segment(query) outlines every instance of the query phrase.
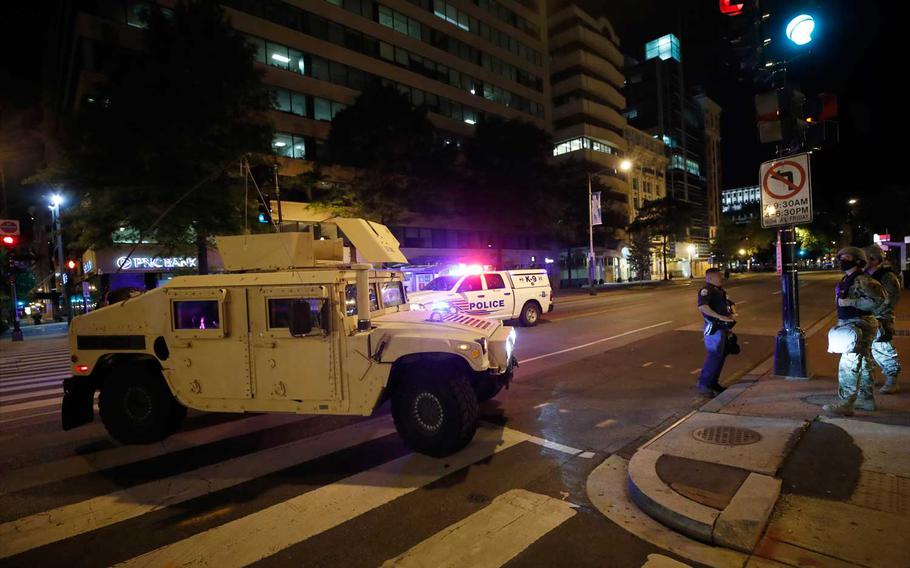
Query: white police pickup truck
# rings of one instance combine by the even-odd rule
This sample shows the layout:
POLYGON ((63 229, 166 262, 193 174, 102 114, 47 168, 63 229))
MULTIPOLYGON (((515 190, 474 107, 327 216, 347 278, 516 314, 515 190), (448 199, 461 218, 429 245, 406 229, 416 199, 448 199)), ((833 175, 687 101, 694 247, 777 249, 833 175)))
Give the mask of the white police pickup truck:
POLYGON ((529 327, 537 324, 541 315, 553 310, 552 291, 546 271, 541 269, 524 269, 520 270, 481 272, 472 274, 440 276, 428 283, 423 290, 408 294, 412 309, 456 313, 502 320, 518 319, 523 326, 529 327))

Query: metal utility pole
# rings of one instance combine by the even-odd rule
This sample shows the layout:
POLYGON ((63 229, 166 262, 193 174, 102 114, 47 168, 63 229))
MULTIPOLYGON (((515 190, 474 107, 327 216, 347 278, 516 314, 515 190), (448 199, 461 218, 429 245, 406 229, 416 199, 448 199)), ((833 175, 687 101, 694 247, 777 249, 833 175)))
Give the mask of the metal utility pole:
POLYGON ((588 283, 590 295, 596 295, 596 291, 593 284, 595 267, 595 256, 593 242, 593 221, 592 198, 592 174, 588 172, 587 177, 588 220, 589 236, 588 271, 588 283))
POLYGON ((803 379, 808 378, 806 355, 805 335, 800 327, 798 281, 798 271, 796 249, 796 232, 792 224, 778 229, 778 238, 780 243, 781 267, 782 329, 777 333, 774 354, 774 374, 783 377, 803 379))
POLYGON ((278 216, 278 231, 281 232, 282 216, 282 209, 280 191, 279 183, 278 178, 278 165, 274 164, 273 168, 274 178, 274 183, 276 195, 278 216))
POLYGON ((66 290, 64 256, 59 208, 61 203, 59 196, 54 196, 50 208, 52 212, 52 221, 55 231, 55 243, 57 255, 57 271, 59 275, 60 308, 67 318, 67 322, 71 321, 71 317, 68 294, 66 290))

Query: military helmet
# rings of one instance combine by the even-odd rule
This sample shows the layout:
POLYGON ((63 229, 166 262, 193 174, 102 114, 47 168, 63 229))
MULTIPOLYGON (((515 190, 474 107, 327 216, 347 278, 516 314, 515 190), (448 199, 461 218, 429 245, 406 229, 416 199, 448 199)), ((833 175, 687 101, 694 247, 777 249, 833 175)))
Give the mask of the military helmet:
POLYGON ((836 258, 840 258, 841 255, 848 254, 852 256, 856 260, 862 261, 864 263, 868 262, 867 256, 864 250, 858 247, 849 246, 841 249, 837 252, 836 258))
POLYGON ((865 248, 865 252, 868 258, 879 261, 879 262, 883 262, 885 255, 883 250, 880 246, 876 245, 871 245, 866 247, 865 248))

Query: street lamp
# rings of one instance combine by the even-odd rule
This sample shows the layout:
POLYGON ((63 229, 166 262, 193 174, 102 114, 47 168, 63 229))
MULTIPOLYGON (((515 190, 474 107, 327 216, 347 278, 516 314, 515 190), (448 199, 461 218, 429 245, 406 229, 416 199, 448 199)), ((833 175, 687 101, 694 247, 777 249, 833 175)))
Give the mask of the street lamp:
POLYGON ((690 278, 694 278, 693 261, 693 255, 696 250, 696 246, 693 244, 688 244, 687 249, 689 256, 689 262, 690 278))
POLYGON ((592 183, 593 177, 608 172, 615 173, 615 168, 604 168, 594 172, 587 172, 587 179, 588 208, 589 216, 589 242, 588 265, 588 283, 590 296, 596 295, 596 291, 594 287, 595 256, 593 242, 593 214, 592 191, 592 183))
POLYGON ((64 261, 64 255, 60 217, 60 207, 63 203, 64 199, 58 192, 49 197, 50 205, 48 206, 52 213, 52 223, 54 227, 57 253, 56 272, 59 276, 60 280, 57 288, 61 292, 60 307, 67 316, 67 322, 71 317, 69 306, 69 300, 64 280, 65 276, 64 261))
POLYGON ((620 165, 620 169, 623 171, 628 171, 631 169, 632 165, 631 161, 627 160, 623 160, 620 165))
POLYGON ((850 205, 854 205, 858 203, 858 199, 854 198, 850 198, 847 203, 850 205))

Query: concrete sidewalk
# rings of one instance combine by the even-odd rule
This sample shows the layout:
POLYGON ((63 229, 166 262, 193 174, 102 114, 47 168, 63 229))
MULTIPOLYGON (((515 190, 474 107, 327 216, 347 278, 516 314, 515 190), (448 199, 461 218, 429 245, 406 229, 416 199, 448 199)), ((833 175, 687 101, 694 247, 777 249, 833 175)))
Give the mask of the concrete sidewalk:
MULTIPOLYGON (((589 496, 608 517, 617 517, 617 508, 605 501, 607 479, 616 484, 618 469, 626 468, 627 497, 644 513, 687 539, 668 539, 668 548, 699 563, 716 566, 910 567, 910 390, 910 381, 904 371, 901 394, 875 396, 880 409, 874 412, 858 411, 853 419, 824 419, 820 407, 835 398, 838 355, 828 354, 826 332, 834 320, 833 316, 816 325, 807 341, 810 381, 788 381, 770 375, 771 360, 765 362, 728 390, 638 449, 626 465, 617 460, 604 462, 589 478, 589 496)), ((910 363, 910 295, 905 295, 899 306, 895 343, 907 368, 910 363)))

